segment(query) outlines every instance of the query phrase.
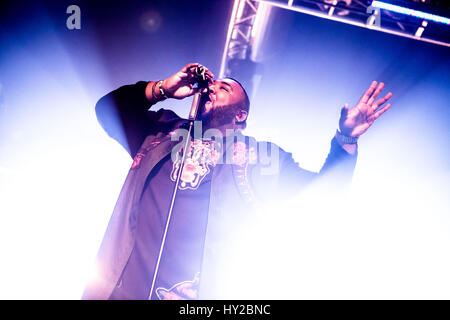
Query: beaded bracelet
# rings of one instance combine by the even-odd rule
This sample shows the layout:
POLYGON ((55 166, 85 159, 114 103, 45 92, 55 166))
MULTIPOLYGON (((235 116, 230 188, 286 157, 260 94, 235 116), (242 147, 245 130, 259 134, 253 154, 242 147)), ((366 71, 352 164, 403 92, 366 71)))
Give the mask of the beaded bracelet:
POLYGON ((158 81, 153 82, 151 92, 152 90, 152 96, 155 101, 160 101, 164 100, 168 98, 165 94, 162 88, 161 89, 162 80, 158 81), (160 97, 158 98, 155 93, 155 88, 159 83, 159 89, 160 97))
POLYGON ((162 87, 163 80, 159 80, 161 81, 158 81, 159 87, 159 91, 161 95, 164 99, 167 99, 168 98, 165 93, 162 87))

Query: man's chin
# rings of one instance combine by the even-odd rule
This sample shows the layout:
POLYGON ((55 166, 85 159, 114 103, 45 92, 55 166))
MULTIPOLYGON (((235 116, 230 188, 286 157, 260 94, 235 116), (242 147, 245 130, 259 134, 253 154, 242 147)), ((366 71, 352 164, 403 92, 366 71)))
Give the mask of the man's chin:
POLYGON ((206 109, 204 106, 200 106, 197 115, 197 120, 201 120, 203 121, 208 120, 209 117, 210 119, 210 114, 211 112, 207 110, 206 109))
POLYGON ((211 128, 214 124, 214 122, 210 114, 209 113, 205 113, 203 112, 197 116, 197 120, 201 121, 202 123, 202 127, 205 129, 211 128))
POLYGON ((234 116, 228 112, 226 108, 218 106, 211 106, 211 108, 207 108, 203 103, 198 111, 197 119, 202 121, 202 125, 203 129, 218 128, 231 123, 234 116))
POLYGON ((199 120, 206 121, 210 121, 213 116, 214 112, 212 103, 210 103, 212 102, 208 100, 204 102, 202 101, 199 107, 197 115, 197 119, 199 120))

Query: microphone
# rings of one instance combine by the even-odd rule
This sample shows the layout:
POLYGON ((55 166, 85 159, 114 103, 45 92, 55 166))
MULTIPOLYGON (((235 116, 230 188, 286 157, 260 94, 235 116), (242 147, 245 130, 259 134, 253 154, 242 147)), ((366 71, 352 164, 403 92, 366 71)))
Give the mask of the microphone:
MULTIPOLYGON (((197 66, 194 71, 195 75, 195 81, 197 84, 197 89, 204 89, 204 88, 208 89, 208 85, 210 81, 206 74, 206 70, 205 67, 201 66, 197 66)), ((194 97, 189 115, 188 120, 193 121, 195 121, 200 103, 201 99, 202 91, 204 90, 198 90, 194 95, 194 97)))
POLYGON ((207 88, 210 81, 206 74, 206 68, 202 66, 197 66, 195 69, 195 77, 199 88, 207 88))

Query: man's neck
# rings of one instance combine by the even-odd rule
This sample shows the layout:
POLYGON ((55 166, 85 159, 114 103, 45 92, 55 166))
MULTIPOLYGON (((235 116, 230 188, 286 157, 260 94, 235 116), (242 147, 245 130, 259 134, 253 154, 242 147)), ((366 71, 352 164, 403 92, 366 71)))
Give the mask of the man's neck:
POLYGON ((211 130, 209 132, 215 131, 219 131, 222 135, 223 137, 230 136, 237 134, 239 131, 240 133, 240 128, 233 124, 227 124, 225 125, 221 125, 217 126, 211 125, 207 125, 202 127, 203 134, 209 130, 211 130))

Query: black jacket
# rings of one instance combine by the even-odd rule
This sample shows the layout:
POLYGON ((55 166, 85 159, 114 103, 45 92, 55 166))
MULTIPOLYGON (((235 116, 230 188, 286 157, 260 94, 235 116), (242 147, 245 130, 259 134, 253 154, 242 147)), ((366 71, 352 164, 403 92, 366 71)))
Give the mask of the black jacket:
MULTIPOLYGON (((129 153, 133 159, 133 163, 120 194, 109 223, 97 257, 97 277, 88 284, 83 295, 83 299, 108 299, 119 279, 134 246, 137 218, 139 214, 137 202, 142 193, 146 178, 157 163, 171 152, 173 147, 180 142, 171 140, 171 133, 187 122, 170 110, 149 111, 150 105, 145 95, 146 82, 139 82, 135 84, 123 86, 101 98, 96 105, 96 112, 98 120, 107 133, 121 144, 129 153)), ((291 155, 272 143, 258 142, 252 137, 238 135, 245 144, 239 144, 246 153, 239 159, 245 159, 244 163, 218 164, 213 171, 211 179, 210 206, 205 242, 200 291, 200 298, 215 298, 214 292, 203 285, 214 282, 215 273, 214 263, 218 245, 222 244, 228 230, 233 229, 233 224, 243 217, 238 212, 249 212, 265 201, 277 201, 276 194, 284 196, 295 194, 318 177, 329 175, 330 180, 342 184, 350 180, 356 161, 356 155, 350 155, 333 139, 331 143, 331 149, 324 165, 318 174, 300 168, 291 155), (259 160, 261 154, 266 154, 268 150, 272 150, 272 157, 276 151, 277 169, 268 168, 267 162, 259 160), (251 157, 256 154, 256 160, 251 157)))

